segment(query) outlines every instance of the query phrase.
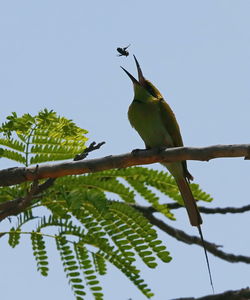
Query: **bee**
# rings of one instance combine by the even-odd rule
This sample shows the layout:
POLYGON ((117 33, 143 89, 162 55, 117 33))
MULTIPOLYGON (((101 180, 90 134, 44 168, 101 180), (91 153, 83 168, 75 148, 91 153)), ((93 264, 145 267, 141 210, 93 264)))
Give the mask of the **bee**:
POLYGON ((117 50, 120 54, 116 56, 126 56, 126 58, 129 54, 129 51, 128 53, 127 49, 130 45, 130 43, 127 47, 121 48, 118 47, 117 50))

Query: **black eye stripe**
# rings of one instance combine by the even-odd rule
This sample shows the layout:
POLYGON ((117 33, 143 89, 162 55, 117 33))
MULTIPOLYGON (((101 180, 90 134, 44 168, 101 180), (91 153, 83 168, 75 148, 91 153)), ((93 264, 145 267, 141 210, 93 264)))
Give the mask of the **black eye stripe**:
POLYGON ((157 98, 158 96, 155 90, 151 85, 151 84, 146 81, 146 83, 144 85, 145 89, 154 97, 157 98))

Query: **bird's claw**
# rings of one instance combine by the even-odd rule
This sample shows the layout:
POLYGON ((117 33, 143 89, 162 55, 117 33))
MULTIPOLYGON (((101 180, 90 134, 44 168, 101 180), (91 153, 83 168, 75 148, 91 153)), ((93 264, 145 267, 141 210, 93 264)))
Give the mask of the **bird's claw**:
POLYGON ((131 151, 132 154, 136 154, 141 151, 146 151, 149 149, 135 149, 131 151))

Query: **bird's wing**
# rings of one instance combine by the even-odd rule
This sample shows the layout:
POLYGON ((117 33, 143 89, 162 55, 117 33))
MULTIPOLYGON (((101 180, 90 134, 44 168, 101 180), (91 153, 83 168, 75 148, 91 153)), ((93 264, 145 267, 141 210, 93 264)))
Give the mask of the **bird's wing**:
MULTIPOLYGON (((172 110, 165 100, 163 98, 159 100, 160 110, 161 117, 164 124, 173 141, 173 147, 181 147, 183 146, 183 142, 178 123, 174 114, 172 110)), ((185 176, 188 180, 193 180, 193 177, 189 172, 187 168, 187 163, 186 161, 182 161, 183 168, 185 176)))
POLYGON ((169 105, 168 105, 164 99, 160 99, 159 102, 160 108, 160 112, 163 123, 171 137, 173 141, 173 147, 179 147, 183 146, 183 143, 180 131, 180 129, 175 116, 172 110, 169 105))

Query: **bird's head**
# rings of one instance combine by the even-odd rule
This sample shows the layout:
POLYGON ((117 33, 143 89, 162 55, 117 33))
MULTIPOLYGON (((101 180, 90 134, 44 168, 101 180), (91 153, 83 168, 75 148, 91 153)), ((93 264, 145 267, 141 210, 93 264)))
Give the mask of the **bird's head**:
POLYGON ((143 74, 139 63, 134 54, 134 57, 137 69, 138 75, 138 80, 125 69, 121 67, 124 71, 129 77, 133 83, 135 95, 135 99, 139 100, 140 101, 146 101, 150 99, 151 98, 155 98, 159 99, 163 97, 162 96, 158 89, 148 80, 146 79, 145 78, 143 74))

